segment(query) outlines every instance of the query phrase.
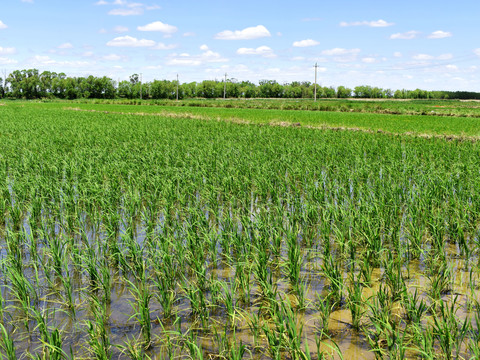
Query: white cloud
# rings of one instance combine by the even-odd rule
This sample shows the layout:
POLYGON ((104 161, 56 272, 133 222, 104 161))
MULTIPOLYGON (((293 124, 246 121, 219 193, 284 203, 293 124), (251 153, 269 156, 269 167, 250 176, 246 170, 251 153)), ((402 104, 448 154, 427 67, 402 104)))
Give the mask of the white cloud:
POLYGON ((8 26, 0 20, 0 29, 6 29, 8 26))
POLYGON ((35 1, 31 0, 21 0, 21 2, 28 3, 32 3, 35 1))
POLYGON ((206 51, 210 48, 205 44, 204 44, 200 46, 200 50, 205 51, 206 51))
POLYGON ((155 22, 148 24, 144 26, 139 26, 138 25, 137 30, 142 31, 152 31, 161 32, 166 34, 170 34, 174 33, 178 30, 177 27, 167 24, 163 23, 160 21, 155 21, 155 22))
POLYGON ((128 36, 121 37, 117 37, 110 41, 106 44, 107 46, 118 47, 152 47, 156 45, 156 42, 152 40, 140 39, 135 38, 127 35, 128 36))
POLYGON ((28 66, 37 67, 59 66, 76 68, 83 67, 88 67, 92 65, 92 62, 82 61, 59 61, 52 59, 48 56, 37 55, 27 60, 28 66))
POLYGON ((239 48, 236 53, 240 55, 258 55, 263 57, 270 58, 276 57, 276 56, 271 48, 267 46, 261 46, 257 48, 239 48))
POLYGON ((394 52, 393 56, 397 58, 402 57, 402 53, 400 52, 394 52))
POLYGON ((153 48, 152 46, 152 49, 157 50, 169 50, 177 48, 179 46, 176 44, 166 44, 158 42, 153 48))
POLYGON ((16 64, 19 62, 16 60, 8 58, 0 57, 0 65, 11 65, 16 64))
POLYGON ((428 37, 430 39, 441 39, 449 37, 453 36, 451 32, 447 32, 439 30, 431 33, 428 37))
POLYGON ((293 57, 292 60, 295 61, 304 61, 305 59, 305 57, 297 56, 298 57, 293 57))
POLYGON ((366 58, 362 58, 362 62, 367 63, 373 63, 378 62, 376 61, 378 60, 373 57, 364 57, 366 58))
POLYGON ((454 71, 458 70, 458 67, 455 65, 450 64, 445 66, 448 70, 452 70, 454 71))
POLYGON ((475 55, 480 56, 480 48, 476 48, 478 49, 474 49, 473 51, 475 55))
POLYGON ((448 60, 453 58, 453 55, 449 53, 445 53, 447 54, 442 54, 437 57, 438 60, 448 60))
POLYGON ((355 61, 357 57, 358 54, 361 50, 357 48, 351 49, 338 48, 335 48, 331 49, 322 51, 322 54, 328 56, 332 56, 333 60, 333 61, 338 62, 342 62, 340 63, 355 61))
POLYGON ((418 54, 411 57, 415 60, 420 60, 422 61, 427 60, 431 60, 435 58, 431 55, 425 54, 418 54))
POLYGON ((321 44, 317 41, 312 39, 305 39, 307 40, 295 41, 293 44, 294 47, 306 47, 315 46, 321 44))
POLYGON ((14 54, 16 53, 16 49, 12 47, 8 47, 4 48, 5 47, 0 47, 0 55, 7 55, 14 54))
POLYGON ((390 37, 390 39, 403 39, 408 40, 413 39, 418 37, 420 33, 417 31, 412 30, 404 33, 400 33, 392 34, 390 37))
POLYGON ((182 35, 185 37, 190 37, 195 36, 197 35, 193 32, 186 32, 182 35))
POLYGON ((172 54, 169 58, 166 63, 167 65, 188 66, 199 66, 203 64, 211 63, 225 62, 229 60, 224 58, 218 53, 210 50, 205 50, 202 54, 198 55, 191 55, 187 53, 177 54, 172 54))
POLYGON ((221 32, 215 35, 215 39, 228 40, 246 40, 259 38, 264 37, 270 37, 271 35, 269 31, 262 25, 259 25, 255 27, 248 27, 242 30, 237 30, 233 31, 227 30, 221 32))
POLYGON ((160 9, 160 6, 156 5, 146 5, 142 3, 133 2, 129 2, 125 0, 115 0, 110 3, 104 0, 100 0, 95 3, 95 5, 109 5, 120 6, 117 8, 113 9, 108 12, 109 15, 129 16, 138 15, 142 15, 146 9, 148 11, 153 10, 160 9))
POLYGON ((341 21, 340 26, 344 27, 355 26, 359 26, 378 27, 386 27, 394 25, 394 23, 389 23, 385 20, 379 19, 380 20, 372 21, 361 21, 346 23, 348 22, 342 22, 341 21))
POLYGON ((71 43, 67 42, 68 43, 64 43, 58 46, 57 48, 60 49, 72 49, 74 47, 71 43))
POLYGON ((124 26, 117 26, 113 28, 113 31, 116 33, 128 32, 129 30, 129 28, 124 26))

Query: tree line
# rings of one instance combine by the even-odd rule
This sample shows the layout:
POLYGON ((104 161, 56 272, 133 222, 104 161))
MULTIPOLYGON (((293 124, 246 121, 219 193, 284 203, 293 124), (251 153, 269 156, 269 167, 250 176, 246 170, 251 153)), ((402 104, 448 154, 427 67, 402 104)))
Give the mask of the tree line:
MULTIPOLYGON (((314 98, 315 87, 313 83, 306 81, 301 82, 297 81, 281 84, 274 80, 260 80, 258 84, 248 81, 239 81, 228 78, 226 82, 217 80, 206 80, 199 82, 181 83, 169 80, 154 80, 150 82, 141 82, 138 74, 131 75, 129 79, 117 82, 107 76, 69 77, 64 73, 45 71, 41 73, 36 69, 14 71, 4 78, 0 78, 0 98, 31 99, 51 98, 66 99, 112 99, 116 98, 137 99, 153 99, 220 98, 224 96, 230 98, 314 98)), ((328 87, 316 85, 316 94, 318 98, 326 98, 409 99, 480 99, 480 93, 463 91, 430 91, 418 89, 412 90, 395 90, 379 88, 366 85, 349 88, 344 86, 328 87)))

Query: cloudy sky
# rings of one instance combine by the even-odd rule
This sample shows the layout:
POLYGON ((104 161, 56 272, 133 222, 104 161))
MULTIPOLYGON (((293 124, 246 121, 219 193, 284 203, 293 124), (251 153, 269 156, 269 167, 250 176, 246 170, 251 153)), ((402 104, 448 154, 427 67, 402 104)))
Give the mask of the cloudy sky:
POLYGON ((295 2, 290 0, 239 1, 215 0, 5 0, 0 9, 0 76, 13 70, 34 68, 65 73, 70 76, 106 75, 116 80, 124 80, 134 73, 141 73, 145 81, 156 79, 175 79, 178 73, 181 82, 221 79, 226 72, 229 78, 257 82, 262 79, 276 80, 281 83, 295 81, 314 81, 314 64, 318 62, 318 82, 324 86, 346 86, 369 85, 395 89, 463 90, 480 91, 480 1, 439 1, 421 0, 387 1, 307 0, 295 2))

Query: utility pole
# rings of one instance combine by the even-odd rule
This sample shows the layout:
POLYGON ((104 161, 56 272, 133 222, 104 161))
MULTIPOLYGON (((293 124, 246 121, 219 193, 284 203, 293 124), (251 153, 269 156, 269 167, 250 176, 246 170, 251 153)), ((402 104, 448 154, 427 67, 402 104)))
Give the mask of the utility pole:
POLYGON ((2 94, 0 94, 4 97, 6 93, 6 79, 7 75, 6 74, 6 69, 3 69, 3 81, 2 94))
POLYGON ((144 74, 140 73, 140 100, 142 100, 142 75, 144 74))
POLYGON ((227 77, 227 73, 225 73, 224 85, 224 89, 223 98, 225 101, 226 97, 226 85, 227 77))
POLYGON ((318 66, 316 62, 315 65, 315 74, 314 91, 314 102, 316 102, 317 98, 317 70, 318 66))
POLYGON ((177 73, 176 91, 176 98, 177 102, 179 98, 178 92, 179 86, 179 77, 177 73))

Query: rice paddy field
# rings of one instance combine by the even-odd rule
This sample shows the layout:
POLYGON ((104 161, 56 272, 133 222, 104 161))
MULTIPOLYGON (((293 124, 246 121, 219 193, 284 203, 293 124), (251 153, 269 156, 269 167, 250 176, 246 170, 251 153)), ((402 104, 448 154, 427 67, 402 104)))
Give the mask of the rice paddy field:
POLYGON ((469 117, 245 109, 101 104, 5 102, 0 108, 0 359, 472 359, 480 358, 480 144, 480 119, 469 117))

